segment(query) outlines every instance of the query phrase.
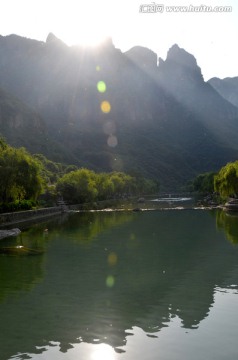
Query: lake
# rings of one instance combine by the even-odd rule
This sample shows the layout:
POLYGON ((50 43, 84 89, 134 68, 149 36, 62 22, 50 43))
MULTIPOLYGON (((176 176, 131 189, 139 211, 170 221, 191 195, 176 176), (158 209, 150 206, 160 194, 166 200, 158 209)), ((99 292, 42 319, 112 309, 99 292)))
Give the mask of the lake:
POLYGON ((0 242, 1 247, 20 245, 44 250, 43 254, 31 256, 18 256, 0 255, 0 360, 16 359, 53 360, 158 360, 203 359, 230 360, 238 358, 237 334, 238 328, 238 217, 218 210, 181 210, 171 208, 163 211, 79 212, 67 214, 22 229, 22 233, 16 238, 8 238, 0 242))

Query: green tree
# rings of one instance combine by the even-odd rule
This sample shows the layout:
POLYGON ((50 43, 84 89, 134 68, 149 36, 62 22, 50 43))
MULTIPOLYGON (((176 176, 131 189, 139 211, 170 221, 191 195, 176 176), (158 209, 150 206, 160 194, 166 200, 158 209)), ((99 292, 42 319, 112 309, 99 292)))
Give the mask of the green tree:
POLYGON ((125 186, 126 180, 124 174, 120 172, 114 172, 110 174, 110 181, 112 182, 114 190, 113 193, 113 195, 118 197, 122 196, 125 191, 125 186))
POLYGON ((0 137, 0 150, 3 150, 7 148, 7 144, 4 138, 2 137, 0 137))
POLYGON ((32 200, 36 200, 40 193, 42 189, 42 180, 40 176, 40 168, 38 162, 33 159, 33 158, 24 148, 16 149, 7 145, 6 147, 0 149, 0 200, 5 203, 12 201, 26 199, 32 200))
POLYGON ((215 191, 219 193, 221 197, 225 198, 229 196, 235 195, 236 197, 238 194, 238 161, 234 161, 236 162, 231 162, 227 164, 223 167, 221 169, 217 175, 215 175, 214 182, 215 191))
POLYGON ((193 180, 193 181, 191 185, 192 190, 195 191, 199 192, 201 194, 210 194, 214 192, 214 178, 216 174, 217 173, 211 172, 206 172, 208 173, 200 174, 193 180))
POLYGON ((98 174, 97 174, 96 180, 96 184, 98 193, 98 199, 101 200, 111 199, 113 197, 114 191, 114 184, 110 177, 110 174, 102 173, 98 174))
POLYGON ((78 170, 78 167, 75 165, 69 165, 65 167, 64 172, 65 174, 70 172, 78 170))
POLYGON ((81 203, 93 201, 97 197, 98 193, 96 182, 96 174, 92 171, 83 168, 66 174, 58 181, 57 185, 57 189, 62 195, 67 202, 72 203, 81 203))

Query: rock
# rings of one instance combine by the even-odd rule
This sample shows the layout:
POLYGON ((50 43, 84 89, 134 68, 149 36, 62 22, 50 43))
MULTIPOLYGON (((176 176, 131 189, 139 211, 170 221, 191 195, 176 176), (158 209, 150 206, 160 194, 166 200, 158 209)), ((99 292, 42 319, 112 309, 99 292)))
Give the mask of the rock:
POLYGON ((20 229, 16 228, 8 230, 0 230, 0 239, 1 239, 12 236, 16 236, 20 234, 21 233, 20 229))

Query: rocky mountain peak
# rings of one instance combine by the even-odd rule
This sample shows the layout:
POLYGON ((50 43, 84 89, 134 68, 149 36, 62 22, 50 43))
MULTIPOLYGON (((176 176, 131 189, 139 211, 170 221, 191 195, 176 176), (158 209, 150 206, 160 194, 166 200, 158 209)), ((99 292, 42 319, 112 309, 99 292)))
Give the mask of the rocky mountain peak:
POLYGON ((166 60, 159 59, 159 67, 160 75, 169 79, 174 83, 180 80, 186 81, 187 80, 200 83, 204 82, 200 67, 197 64, 195 57, 180 47, 175 43, 168 51, 166 60))
POLYGON ((46 40, 46 44, 62 47, 67 47, 67 46, 62 40, 57 37, 51 32, 50 32, 47 37, 46 40))
POLYGON ((172 61, 177 63, 177 64, 191 68, 196 68, 198 67, 197 62, 194 56, 188 53, 188 52, 181 48, 176 44, 175 44, 168 50, 167 57, 166 61, 172 61))
POLYGON ((50 32, 47 37, 46 39, 46 43, 51 43, 52 42, 59 41, 59 39, 51 32, 50 32))

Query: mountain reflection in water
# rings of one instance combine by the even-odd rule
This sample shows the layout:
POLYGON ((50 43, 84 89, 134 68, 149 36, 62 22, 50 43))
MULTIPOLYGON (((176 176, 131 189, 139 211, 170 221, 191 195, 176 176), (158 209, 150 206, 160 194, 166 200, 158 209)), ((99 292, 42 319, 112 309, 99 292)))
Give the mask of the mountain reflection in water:
MULTIPOLYGON (((39 224, 23 231, 22 237, 40 237, 46 251, 43 262, 32 258, 42 278, 34 287, 28 287, 28 292, 19 291, 18 295, 12 295, 11 288, 18 270, 24 262, 24 272, 32 271, 32 266, 27 259, 21 259, 22 263, 12 258, 0 257, 0 265, 4 274, 10 266, 12 280, 8 277, 9 291, 0 304, 1 331, 0 346, 3 359, 22 359, 29 358, 38 359, 38 354, 43 354, 39 359, 70 359, 62 355, 77 349, 85 349, 85 355, 90 344, 98 345, 94 349, 113 358, 111 351, 114 347, 114 354, 122 356, 129 351, 129 344, 134 341, 130 335, 136 334, 140 338, 142 330, 148 336, 144 346, 149 343, 153 344, 150 359, 158 359, 160 332, 167 328, 172 331, 173 324, 178 324, 178 328, 187 331, 197 331, 205 318, 209 318, 210 313, 215 304, 215 295, 219 289, 235 290, 237 285, 237 247, 232 246, 224 237, 223 232, 216 230, 216 211, 178 211, 173 210, 165 212, 123 212, 71 214, 63 219, 59 218, 44 224, 39 224), (46 225, 49 233, 47 238, 41 236, 46 225)), ((19 287, 26 289, 24 277, 18 277, 19 287)), ((94 359, 91 355, 86 359, 94 359)))

